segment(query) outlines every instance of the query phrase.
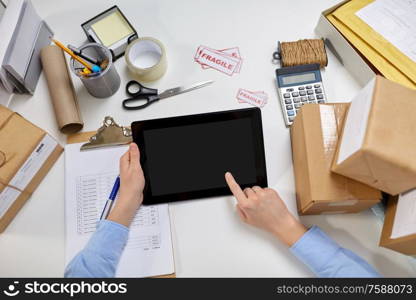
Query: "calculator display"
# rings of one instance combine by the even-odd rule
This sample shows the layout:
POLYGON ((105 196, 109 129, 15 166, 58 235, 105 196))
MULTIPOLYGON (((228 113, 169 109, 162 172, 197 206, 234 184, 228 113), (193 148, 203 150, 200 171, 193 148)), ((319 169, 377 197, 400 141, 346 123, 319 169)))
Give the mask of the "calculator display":
POLYGON ((315 81, 316 79, 315 73, 311 72, 313 73, 307 73, 294 75, 286 76, 282 77, 282 82, 284 85, 288 85, 293 84, 307 82, 311 81, 315 81))

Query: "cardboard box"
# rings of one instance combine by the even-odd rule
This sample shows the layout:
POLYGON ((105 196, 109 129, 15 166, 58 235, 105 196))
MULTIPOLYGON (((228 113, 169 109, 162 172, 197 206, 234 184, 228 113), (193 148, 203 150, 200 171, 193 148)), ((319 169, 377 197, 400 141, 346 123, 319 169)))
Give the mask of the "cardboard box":
POLYGON ((316 34, 320 37, 323 38, 327 48, 330 49, 341 63, 363 87, 365 85, 376 75, 376 71, 373 70, 374 67, 365 60, 359 53, 326 17, 328 15, 351 0, 345 0, 326 10, 321 13, 319 20, 315 29, 316 34))
POLYGON ((36 188, 60 155, 63 149, 51 136, 16 113, 0 105, 0 232, 3 232, 36 188))
POLYGON ((332 170, 337 173, 364 183, 392 195, 396 195, 416 187, 416 120, 415 116, 416 108, 416 91, 392 82, 380 76, 377 76, 364 87, 353 100, 345 120, 343 131, 338 147, 332 170))
POLYGON ((358 182, 331 172, 331 166, 334 156, 340 130, 349 104, 345 103, 320 105, 316 104, 307 104, 302 107, 291 128, 291 136, 298 212, 302 215, 311 214, 338 213, 355 213, 371 207, 380 201, 381 193, 373 188, 358 182))
POLYGON ((389 199, 386 210, 384 223, 379 244, 381 246, 408 255, 416 255, 416 220, 414 214, 416 206, 416 190, 415 190, 399 196, 393 196, 389 199))

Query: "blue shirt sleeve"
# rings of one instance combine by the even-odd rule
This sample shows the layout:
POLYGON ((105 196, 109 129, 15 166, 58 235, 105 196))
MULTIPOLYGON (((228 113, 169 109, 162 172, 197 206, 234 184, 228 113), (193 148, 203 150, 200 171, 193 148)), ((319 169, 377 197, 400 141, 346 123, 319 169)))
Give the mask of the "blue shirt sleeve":
POLYGON ((127 227, 118 223, 106 220, 103 220, 99 222, 96 230, 83 250, 78 253, 71 261, 66 268, 63 276, 67 277, 114 277, 119 260, 122 253, 127 242, 129 231, 127 227))
POLYGON ((300 260, 305 264, 319 277, 380 277, 380 274, 370 265, 364 260, 351 251, 341 247, 316 226, 313 226, 290 248, 291 252, 300 260))

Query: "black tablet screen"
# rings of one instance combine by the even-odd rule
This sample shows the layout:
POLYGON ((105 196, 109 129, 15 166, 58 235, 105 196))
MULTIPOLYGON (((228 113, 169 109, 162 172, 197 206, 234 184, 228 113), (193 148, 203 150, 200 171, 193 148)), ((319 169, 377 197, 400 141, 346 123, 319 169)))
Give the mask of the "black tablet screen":
POLYGON ((143 156, 142 163, 146 178, 146 184, 145 203, 166 202, 189 199, 199 197, 229 194, 224 177, 225 172, 230 171, 242 186, 261 185, 266 183, 261 125, 248 114, 240 116, 234 115, 227 119, 220 114, 219 118, 204 118, 204 115, 200 115, 136 122, 132 124, 134 140, 139 146, 143 156))
POLYGON ((248 117, 243 119, 173 127, 161 129, 144 130, 144 138, 148 155, 147 167, 152 186, 152 192, 153 196, 182 192, 187 192, 212 188, 224 187, 224 175, 226 171, 231 171, 238 179, 240 183, 245 184, 256 181, 255 160, 251 131, 252 133, 251 121, 248 117))

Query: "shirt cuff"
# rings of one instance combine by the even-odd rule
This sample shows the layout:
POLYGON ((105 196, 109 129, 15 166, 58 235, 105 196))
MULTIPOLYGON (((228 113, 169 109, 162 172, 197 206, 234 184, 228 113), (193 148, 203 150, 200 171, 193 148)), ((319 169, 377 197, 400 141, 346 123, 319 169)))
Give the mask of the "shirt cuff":
POLYGON ((300 260, 316 273, 325 266, 329 258, 333 257, 340 248, 340 246, 336 243, 322 231, 316 226, 312 226, 289 250, 300 260))
POLYGON ((86 247, 86 251, 95 251, 99 250, 103 257, 108 258, 112 258, 116 254, 121 255, 122 252, 127 242, 129 233, 129 228, 125 226, 115 222, 107 220, 102 220, 98 223, 95 234, 93 234, 86 247))

